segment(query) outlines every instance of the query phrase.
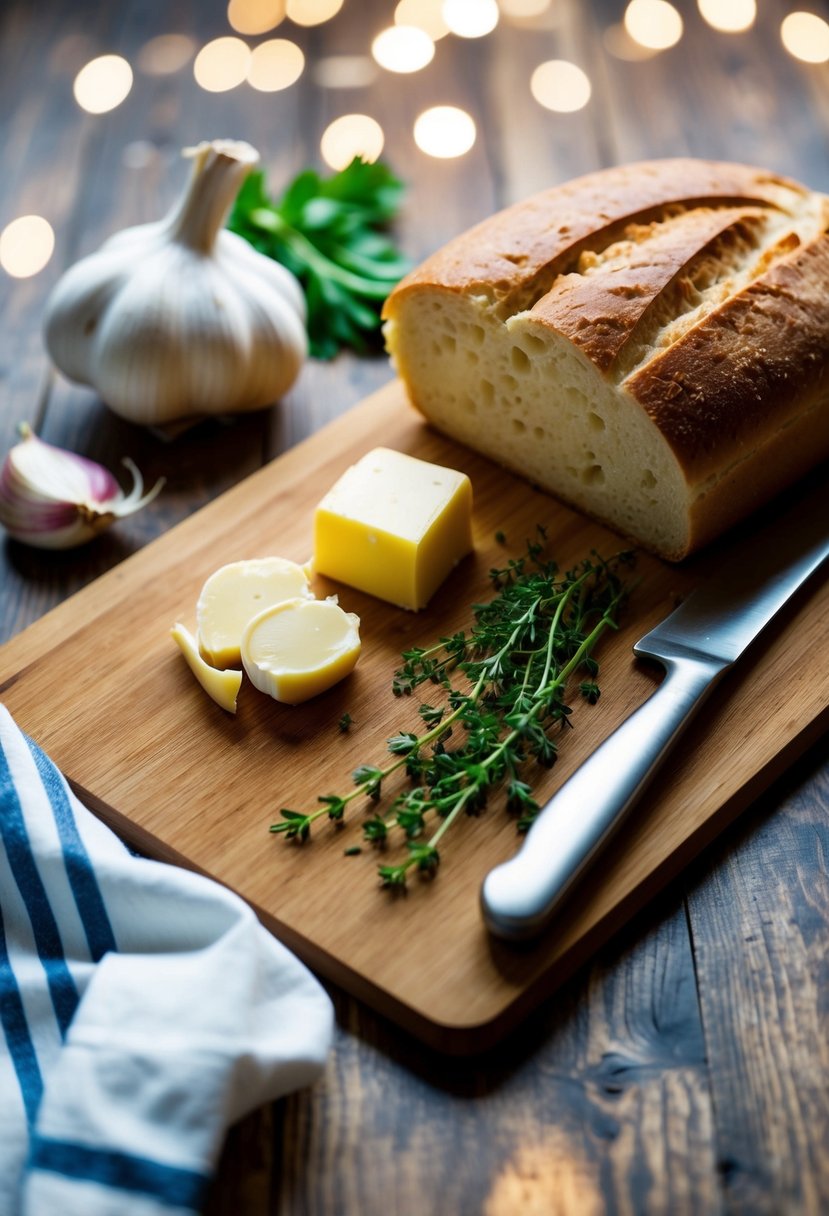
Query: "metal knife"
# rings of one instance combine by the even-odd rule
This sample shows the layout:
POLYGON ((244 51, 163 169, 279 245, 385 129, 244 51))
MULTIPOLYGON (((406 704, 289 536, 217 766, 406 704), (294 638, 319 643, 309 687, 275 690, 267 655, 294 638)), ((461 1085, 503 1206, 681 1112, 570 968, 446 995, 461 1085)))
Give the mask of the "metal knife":
POLYGON ((703 701, 780 609, 829 556, 829 498, 825 482, 795 508, 735 547, 716 578, 701 585, 672 613, 634 646, 634 654, 661 662, 667 676, 648 700, 608 737, 541 810, 517 855, 488 872, 481 888, 481 901, 485 923, 496 937, 515 940, 535 936, 548 923, 618 827, 703 701))

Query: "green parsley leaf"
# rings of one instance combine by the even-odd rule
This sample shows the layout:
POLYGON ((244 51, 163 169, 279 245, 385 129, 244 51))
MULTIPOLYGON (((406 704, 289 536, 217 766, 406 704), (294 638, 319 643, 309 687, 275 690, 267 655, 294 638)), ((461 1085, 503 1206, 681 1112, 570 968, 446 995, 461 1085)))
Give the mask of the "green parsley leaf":
POLYGON ((384 230, 398 213, 405 186, 382 161, 369 164, 356 157, 345 169, 327 178, 310 169, 297 176, 277 202, 269 198, 262 170, 251 173, 241 187, 227 225, 260 252, 282 263, 296 275, 304 288, 308 310, 307 324, 311 353, 319 358, 330 359, 343 347, 350 347, 361 353, 380 344, 380 309, 390 291, 410 268, 410 263, 402 256, 384 230))

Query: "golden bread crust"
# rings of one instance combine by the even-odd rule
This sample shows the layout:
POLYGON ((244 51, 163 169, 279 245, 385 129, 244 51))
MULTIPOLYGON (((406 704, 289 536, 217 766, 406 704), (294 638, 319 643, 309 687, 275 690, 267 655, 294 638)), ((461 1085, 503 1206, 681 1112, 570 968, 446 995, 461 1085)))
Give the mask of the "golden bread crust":
POLYGON ((741 165, 685 158, 643 162, 597 171, 530 197, 484 220, 435 252, 401 281, 386 301, 385 317, 393 317, 399 298, 422 285, 458 291, 490 293, 501 299, 529 290, 537 275, 560 273, 600 236, 605 244, 612 233, 630 222, 647 222, 651 215, 672 206, 693 207, 699 205, 757 205, 785 209, 790 198, 803 196, 806 192, 798 183, 761 169, 741 165))
POLYGON ((698 261, 713 243, 721 245, 728 240, 750 239, 750 226, 757 225, 763 214, 758 208, 702 208, 681 213, 675 221, 662 224, 627 226, 625 237, 633 226, 633 239, 621 242, 622 252, 591 273, 580 272, 558 276, 551 288, 531 309, 532 317, 548 325, 580 347, 601 371, 607 371, 620 355, 661 295, 693 261, 698 261))
POLYGON ((687 556, 829 455, 829 199, 763 169, 708 161, 670 160, 629 165, 591 174, 512 206, 452 241, 405 278, 386 301, 387 341, 412 400, 436 426, 674 561, 687 556))
POLYGON ((810 244, 796 249, 696 324, 684 337, 647 364, 625 384, 671 445, 691 485, 697 485, 758 448, 762 448, 815 401, 829 395, 829 237, 825 232, 810 244))

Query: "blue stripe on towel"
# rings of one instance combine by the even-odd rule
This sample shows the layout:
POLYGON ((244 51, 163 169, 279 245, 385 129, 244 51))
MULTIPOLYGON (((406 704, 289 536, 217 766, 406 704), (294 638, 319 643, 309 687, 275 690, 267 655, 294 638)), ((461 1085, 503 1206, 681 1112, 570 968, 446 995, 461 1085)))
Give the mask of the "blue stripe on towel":
POLYGON ((34 1137, 29 1160, 29 1168, 57 1173, 75 1180, 96 1183, 109 1188, 148 1195, 172 1207, 199 1211, 206 1193, 209 1177, 199 1172, 169 1165, 145 1157, 113 1150, 98 1149, 69 1141, 34 1137))
POLYGON ((78 993, 65 959, 58 926, 33 855, 18 795, 4 751, 0 746, 0 832, 6 848, 9 864, 28 913, 38 954, 44 968, 51 998, 61 1035, 65 1035, 78 1003, 78 993))
POLYGON ((52 808, 63 850, 67 874, 85 933, 92 960, 97 963, 106 953, 117 949, 115 937, 92 865, 78 830, 63 780, 56 767, 33 741, 27 738, 27 742, 52 808))
POLYGON ((2 912, 0 907, 0 1020, 21 1090, 28 1122, 32 1126, 42 1096, 43 1083, 21 996, 9 958, 2 912))

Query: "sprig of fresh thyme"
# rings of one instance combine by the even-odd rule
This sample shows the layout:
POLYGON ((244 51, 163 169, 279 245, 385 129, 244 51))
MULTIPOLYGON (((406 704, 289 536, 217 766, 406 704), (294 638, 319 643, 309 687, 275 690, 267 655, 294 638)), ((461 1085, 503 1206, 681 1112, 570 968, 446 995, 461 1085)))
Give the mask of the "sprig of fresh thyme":
POLYGON ((319 817, 342 822, 348 804, 363 796, 378 804, 386 781, 402 768, 411 785, 396 795, 385 815, 376 810, 362 827, 365 839, 386 846, 394 829, 402 833, 407 853, 399 863, 378 866, 384 886, 403 887, 411 870, 432 874, 440 862, 439 844, 452 824, 462 815, 478 815, 494 787, 505 787, 507 809, 516 815, 518 830, 527 831, 539 809, 526 770, 531 760, 546 768, 556 761, 559 734, 570 724, 571 707, 564 700, 568 684, 578 672, 585 676, 578 687, 583 698, 594 705, 599 695, 594 647, 607 628, 617 628, 618 613, 628 591, 620 573, 633 559, 628 552, 606 561, 595 553, 562 576, 555 563, 544 557, 544 531, 539 528, 539 539, 528 542, 526 554, 489 573, 496 595, 490 602, 473 606, 474 626, 427 647, 405 651, 391 687, 396 696, 407 696, 426 683, 439 689, 443 704, 420 704, 423 732, 403 731, 386 741, 392 759, 383 766, 363 764, 352 773, 354 788, 345 795, 321 795, 318 808, 305 814, 284 808, 270 831, 304 841, 319 817), (459 673, 470 687, 466 692, 454 683, 459 673))

